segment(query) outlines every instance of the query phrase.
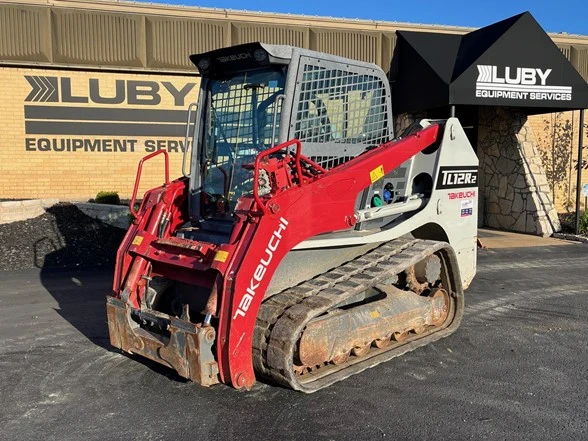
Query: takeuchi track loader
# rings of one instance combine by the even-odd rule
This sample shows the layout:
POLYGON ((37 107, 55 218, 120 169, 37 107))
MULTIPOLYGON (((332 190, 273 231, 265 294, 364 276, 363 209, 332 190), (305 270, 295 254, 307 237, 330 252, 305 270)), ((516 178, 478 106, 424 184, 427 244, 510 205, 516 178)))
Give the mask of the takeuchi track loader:
POLYGON ((191 56, 202 77, 198 101, 189 107, 186 139, 191 141, 191 155, 184 155, 183 176, 170 182, 166 151, 158 151, 141 160, 131 206, 135 219, 118 251, 112 292, 106 299, 111 344, 124 351, 140 355, 175 369, 180 375, 207 387, 221 381, 239 389, 250 389, 258 377, 304 392, 312 392, 453 333, 462 321, 465 290, 476 272, 477 192, 478 160, 457 118, 418 121, 399 134, 393 133, 390 85, 383 71, 375 65, 293 47, 251 43, 191 56), (165 184, 146 192, 137 211, 134 206, 143 161, 163 154, 166 166, 165 184))

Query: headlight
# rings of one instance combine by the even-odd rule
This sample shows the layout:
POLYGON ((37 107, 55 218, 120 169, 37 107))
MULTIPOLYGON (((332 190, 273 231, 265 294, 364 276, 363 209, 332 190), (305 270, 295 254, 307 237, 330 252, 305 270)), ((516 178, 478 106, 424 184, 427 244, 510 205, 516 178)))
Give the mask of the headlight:
POLYGON ((210 66, 210 59, 206 58, 201 58, 197 63, 198 68, 202 71, 206 71, 210 66))
POLYGON ((257 62, 264 62, 267 58, 267 52, 263 49, 258 48, 257 50, 256 48, 253 54, 254 58, 257 62))

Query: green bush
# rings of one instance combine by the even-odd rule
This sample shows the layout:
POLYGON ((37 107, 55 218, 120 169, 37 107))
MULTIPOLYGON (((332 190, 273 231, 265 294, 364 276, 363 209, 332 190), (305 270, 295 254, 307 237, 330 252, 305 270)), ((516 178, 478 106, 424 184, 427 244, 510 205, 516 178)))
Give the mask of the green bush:
POLYGON ((120 205, 120 198, 117 191, 101 191, 96 196, 94 200, 96 202, 94 203, 103 204, 120 205))
POLYGON ((579 233, 584 235, 588 235, 588 210, 584 210, 584 211, 580 213, 579 222, 579 233))
MULTIPOLYGON (((560 214, 560 221, 563 233, 575 233, 575 212, 569 212, 564 214, 560 214)), ((588 235, 588 210, 583 210, 585 211, 580 211, 579 224, 579 234, 584 235, 588 235)))

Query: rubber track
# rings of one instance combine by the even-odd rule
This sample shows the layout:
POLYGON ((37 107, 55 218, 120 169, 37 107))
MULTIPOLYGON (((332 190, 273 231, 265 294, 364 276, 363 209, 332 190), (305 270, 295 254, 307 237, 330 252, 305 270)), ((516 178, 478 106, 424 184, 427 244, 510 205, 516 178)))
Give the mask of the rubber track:
POLYGON ((413 239, 397 239, 382 245, 347 263, 273 296, 261 305, 256 324, 253 345, 253 355, 254 367, 258 374, 296 390, 311 393, 389 359, 398 356, 451 334, 459 325, 463 312, 463 291, 454 253, 448 243, 413 239), (388 280, 429 255, 440 250, 455 306, 451 311, 453 318, 444 328, 416 336, 388 348, 375 350, 366 356, 352 360, 344 365, 323 368, 327 375, 310 375, 302 380, 293 371, 293 356, 296 344, 304 328, 311 320, 371 287, 388 280))

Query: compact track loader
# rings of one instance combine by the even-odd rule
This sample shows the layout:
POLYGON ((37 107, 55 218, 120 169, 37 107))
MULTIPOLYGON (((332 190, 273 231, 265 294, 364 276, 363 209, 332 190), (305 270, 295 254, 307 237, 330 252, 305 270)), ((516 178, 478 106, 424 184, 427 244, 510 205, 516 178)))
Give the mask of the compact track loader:
POLYGON ((180 375, 207 387, 221 381, 239 389, 250 389, 259 377, 304 392, 312 392, 390 359, 451 334, 460 324, 464 306, 463 293, 476 271, 477 191, 478 160, 458 120, 421 120, 396 137, 393 132, 390 86, 384 72, 375 65, 292 47, 251 43, 191 56, 202 77, 198 101, 189 108, 186 139, 191 141, 191 155, 184 153, 183 176, 170 182, 166 152, 161 149, 140 161, 131 208, 135 218, 118 252, 112 293, 106 299, 111 344, 124 351, 140 355, 175 369, 180 375), (143 161, 162 154, 166 161, 165 185, 146 192, 137 211, 134 206, 143 161))

